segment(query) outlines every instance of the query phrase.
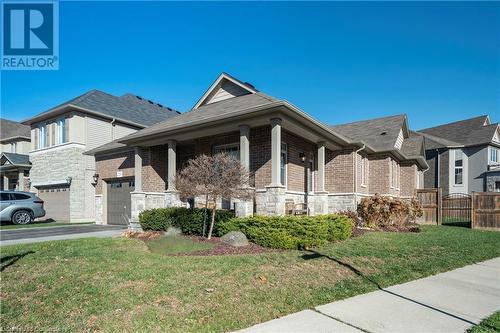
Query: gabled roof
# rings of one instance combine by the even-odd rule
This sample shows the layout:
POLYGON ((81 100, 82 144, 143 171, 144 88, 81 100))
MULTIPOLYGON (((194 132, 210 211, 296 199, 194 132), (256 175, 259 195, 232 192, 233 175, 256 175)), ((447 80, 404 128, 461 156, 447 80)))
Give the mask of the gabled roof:
POLYGON ((498 123, 490 124, 489 118, 486 114, 482 116, 450 123, 430 128, 419 130, 418 133, 420 133, 426 137, 426 149, 434 149, 448 147, 461 147, 478 145, 491 143, 496 131, 498 128, 498 123))
POLYGON ((27 155, 14 153, 2 152, 0 156, 1 165, 3 166, 6 165, 6 161, 10 163, 7 163, 13 166, 28 166, 31 164, 29 160, 29 156, 27 155))
POLYGON ((31 138, 30 130, 30 126, 24 125, 18 122, 17 122, 2 118, 0 118, 0 140, 3 141, 10 139, 19 138, 25 138, 30 140, 31 138))
POLYGON ((424 151, 425 150, 424 143, 424 137, 412 131, 410 131, 409 136, 408 138, 404 139, 401 150, 404 155, 407 156, 413 156, 411 157, 420 156, 425 156, 424 151))
POLYGON ((145 127, 173 117, 177 116, 180 112, 134 95, 129 93, 119 97, 97 90, 92 90, 86 93, 39 114, 22 122, 25 124, 31 124, 54 116, 65 111, 68 108, 74 108, 84 112, 87 112, 111 118, 140 127, 145 127))
POLYGON ((379 152, 395 150, 396 142, 401 131, 403 131, 405 137, 408 137, 407 120, 406 115, 402 114, 403 115, 398 115, 367 120, 338 125, 330 126, 331 129, 355 141, 363 141, 375 151, 379 152))
POLYGON ((215 102, 229 98, 236 97, 244 95, 257 93, 258 91, 254 86, 246 82, 243 82, 236 78, 224 72, 219 75, 219 76, 197 102, 192 109, 196 109, 211 102, 214 102, 214 98, 218 94, 222 95, 215 102))

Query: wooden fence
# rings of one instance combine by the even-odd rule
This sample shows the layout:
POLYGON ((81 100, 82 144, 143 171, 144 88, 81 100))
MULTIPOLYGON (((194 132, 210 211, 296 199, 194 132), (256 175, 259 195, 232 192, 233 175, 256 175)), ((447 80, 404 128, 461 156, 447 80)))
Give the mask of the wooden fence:
POLYGON ((422 217, 417 220, 418 223, 425 224, 441 224, 442 218, 442 205, 441 203, 442 197, 440 188, 434 189, 420 189, 416 190, 416 199, 420 202, 423 212, 422 217))
POLYGON ((472 216, 471 227, 477 229, 493 230, 500 231, 500 193, 496 192, 473 192, 472 197, 472 216))

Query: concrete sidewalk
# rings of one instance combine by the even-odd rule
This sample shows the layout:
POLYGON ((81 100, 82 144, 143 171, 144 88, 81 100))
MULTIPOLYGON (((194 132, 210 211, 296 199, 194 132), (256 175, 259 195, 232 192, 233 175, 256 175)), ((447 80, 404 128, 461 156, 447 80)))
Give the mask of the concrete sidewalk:
POLYGON ((248 328, 238 332, 274 332, 373 332, 463 332, 500 309, 500 257, 494 259, 414 281, 317 307, 313 310, 306 310, 248 328))

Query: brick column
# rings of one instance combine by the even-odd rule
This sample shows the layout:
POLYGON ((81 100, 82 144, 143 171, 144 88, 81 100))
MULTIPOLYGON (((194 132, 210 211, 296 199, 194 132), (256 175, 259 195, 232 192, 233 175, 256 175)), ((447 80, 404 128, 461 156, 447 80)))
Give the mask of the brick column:
POLYGON ((325 191, 325 165, 326 157, 325 159, 326 151, 325 142, 319 142, 318 145, 317 152, 318 174, 315 194, 314 203, 314 214, 324 214, 328 213, 328 192, 325 191))
POLYGON ((179 194, 176 189, 174 181, 176 174, 176 141, 172 140, 168 140, 167 163, 167 179, 168 185, 167 189, 165 193, 165 207, 177 207, 182 206, 182 202, 180 200, 179 194))
MULTIPOLYGON (((239 125, 240 133, 240 162, 249 172, 250 168, 250 157, 249 136, 250 130, 249 126, 245 125, 239 125)), ((248 200, 235 202, 235 208, 236 216, 241 217, 253 216, 253 200, 248 200)), ((245 187, 248 188, 249 186, 249 181, 247 178, 245 181, 245 187)))

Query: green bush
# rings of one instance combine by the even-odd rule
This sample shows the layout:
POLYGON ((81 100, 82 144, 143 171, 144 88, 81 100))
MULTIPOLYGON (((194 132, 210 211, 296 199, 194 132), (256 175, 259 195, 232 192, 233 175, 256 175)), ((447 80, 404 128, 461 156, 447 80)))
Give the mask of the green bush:
MULTIPOLYGON (((180 228, 184 234, 202 235, 204 222, 206 218, 206 232, 207 232, 211 217, 211 211, 197 208, 192 208, 174 207, 172 208, 162 208, 146 210, 140 213, 139 218, 141 226, 143 230, 155 230, 164 231, 168 229, 168 227, 173 226, 180 228)), ((217 229, 220 222, 228 220, 234 217, 234 212, 222 210, 217 210, 215 216, 214 233, 217 233, 217 229)))
POLYGON ((219 224, 216 235, 221 236, 230 231, 241 231, 253 242, 262 246, 273 248, 286 249, 304 249, 316 247, 324 245, 328 241, 334 241, 346 239, 350 237, 352 233, 353 222, 347 216, 333 215, 321 215, 312 217, 306 216, 279 216, 271 217, 257 216, 245 218, 233 218, 219 224))

